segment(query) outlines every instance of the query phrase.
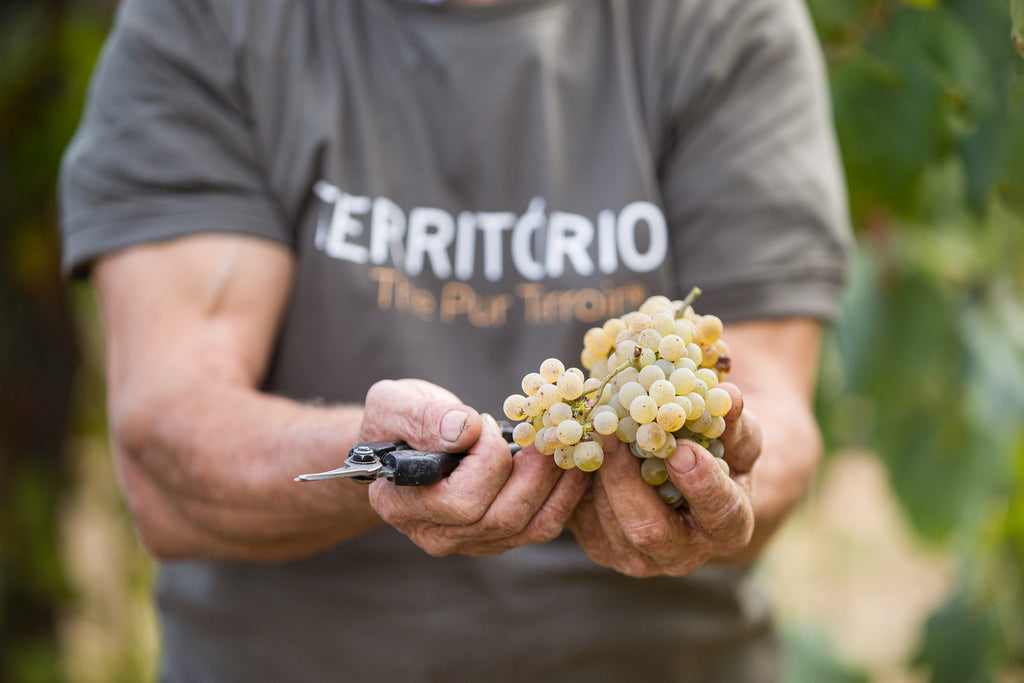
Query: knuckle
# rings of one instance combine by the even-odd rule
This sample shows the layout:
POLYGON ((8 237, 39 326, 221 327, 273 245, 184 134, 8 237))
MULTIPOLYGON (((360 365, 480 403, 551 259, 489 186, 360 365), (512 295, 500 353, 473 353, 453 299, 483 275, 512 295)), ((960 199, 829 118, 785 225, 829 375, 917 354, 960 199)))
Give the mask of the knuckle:
POLYGON ((626 539, 631 545, 641 551, 646 552, 659 549, 665 546, 669 535, 669 528, 664 524, 652 521, 639 523, 624 527, 623 532, 626 539))

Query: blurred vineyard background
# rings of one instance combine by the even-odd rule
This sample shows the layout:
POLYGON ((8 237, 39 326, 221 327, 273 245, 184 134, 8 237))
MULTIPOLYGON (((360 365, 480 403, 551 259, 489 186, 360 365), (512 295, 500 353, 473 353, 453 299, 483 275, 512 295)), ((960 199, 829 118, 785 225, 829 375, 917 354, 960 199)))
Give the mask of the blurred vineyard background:
MULTIPOLYGON (((830 452, 812 492, 766 557, 760 569, 778 604, 789 649, 789 681, 1023 681, 1024 664, 1024 63, 1011 44, 1011 11, 1007 0, 807 0, 825 49, 859 248, 843 320, 831 336, 823 362, 819 410, 830 452)), ((146 590, 152 567, 134 543, 106 452, 100 331, 90 290, 59 279, 54 183, 61 152, 76 125, 87 81, 117 3, 113 0, 3 0, 0 4, 0 536, 0 681, 152 681, 157 630, 146 590)))

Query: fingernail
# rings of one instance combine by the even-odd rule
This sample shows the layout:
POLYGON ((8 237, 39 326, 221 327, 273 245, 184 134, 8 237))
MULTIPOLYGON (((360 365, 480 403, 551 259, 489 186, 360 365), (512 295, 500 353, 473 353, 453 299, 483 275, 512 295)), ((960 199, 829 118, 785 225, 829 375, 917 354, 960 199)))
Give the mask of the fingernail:
POLYGON ((667 465, 678 474, 685 474, 691 471, 696 465, 696 455, 692 447, 687 444, 683 443, 667 461, 667 465))
POLYGON ((468 417, 467 413, 461 410, 453 410, 448 411, 443 417, 440 426, 440 434, 442 438, 448 441, 453 442, 457 441, 463 430, 466 424, 468 417))

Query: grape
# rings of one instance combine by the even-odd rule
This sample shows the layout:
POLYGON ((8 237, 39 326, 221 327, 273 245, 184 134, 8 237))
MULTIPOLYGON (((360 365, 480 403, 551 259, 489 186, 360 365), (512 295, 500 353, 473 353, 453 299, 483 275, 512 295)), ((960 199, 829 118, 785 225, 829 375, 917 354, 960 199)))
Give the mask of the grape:
POLYGON ((631 417, 639 424, 645 424, 654 421, 657 416, 658 406, 654 399, 647 395, 643 395, 635 398, 629 405, 629 412, 631 417))
POLYGON ((637 432, 639 425, 632 417, 628 416, 620 418, 618 427, 615 433, 617 438, 622 442, 627 443, 635 441, 637 432))
POLYGON ((656 419, 657 424, 661 426, 666 432, 674 432, 683 426, 686 419, 686 414, 683 408, 679 403, 672 401, 659 407, 656 419))
POLYGON ((699 394, 695 392, 685 394, 691 405, 691 409, 687 414, 691 416, 698 416, 706 410, 706 403, 703 397, 699 394))
POLYGON ((702 367, 695 372, 695 377, 703 381, 709 389, 715 387, 719 382, 719 376, 709 367, 702 367))
POLYGON ((710 439, 716 439, 724 433, 726 426, 724 418, 717 416, 711 417, 711 425, 700 433, 710 439))
POLYGON ((565 366, 561 361, 555 358, 548 358, 542 362, 539 373, 544 379, 548 383, 554 384, 565 371, 565 366))
POLYGON ((574 469, 576 465, 574 458, 574 454, 575 446, 561 446, 556 448, 553 454, 554 460, 557 466, 562 469, 567 470, 574 469))
POLYGON ((506 398, 503 405, 503 412, 510 420, 517 421, 524 419, 526 416, 523 405, 526 399, 523 395, 513 394, 506 398))
POLYGON ((659 407, 673 401, 676 395, 676 391, 674 385, 666 379, 661 379, 656 381, 649 387, 648 394, 656 403, 659 407))
POLYGON ((561 395, 557 387, 552 384, 543 384, 538 388, 536 397, 542 409, 547 410, 553 405, 561 400, 561 395))
POLYGON ((619 421, 618 415, 613 411, 605 411, 593 415, 592 422, 594 430, 601 434, 606 435, 613 434, 618 429, 619 421))
POLYGON ((641 477, 645 483, 651 486, 659 486, 668 480, 668 471, 664 460, 657 458, 645 459, 641 466, 641 477))
POLYGON ((527 396, 536 396, 538 390, 545 382, 544 377, 538 373, 529 373, 522 379, 522 389, 527 396))
POLYGON ((574 449, 573 457, 576 467, 583 471, 592 472, 599 468, 603 461, 604 454, 601 445, 593 441, 585 441, 577 444, 574 449))
POLYGON ((704 410, 698 417, 686 421, 685 426, 695 433, 699 434, 703 432, 711 426, 713 419, 708 411, 704 410))
POLYGON ((643 396, 647 396, 647 392, 639 382, 628 382, 620 388, 618 395, 620 403, 628 410, 632 403, 635 399, 643 396))
POLYGON ((651 350, 657 350, 662 340, 662 335, 655 329, 647 328, 640 333, 637 341, 643 348, 651 350))
POLYGON ((687 345, 687 357, 699 367, 703 361, 703 353, 701 347, 692 342, 687 345))
POLYGON ((644 389, 649 391, 650 387, 655 381, 664 380, 665 376, 663 370, 655 364, 651 364, 641 369, 638 376, 638 381, 644 389))
POLYGON ((667 480, 660 485, 656 487, 657 491, 659 495, 665 503, 673 506, 683 500, 683 495, 674 484, 669 480, 667 480))
POLYGON ((703 315, 697 323, 697 331, 698 337, 703 345, 709 345, 717 341, 723 331, 723 323, 719 318, 713 315, 703 315))
POLYGON ((684 497, 669 479, 664 461, 676 450, 677 439, 689 438, 709 449, 726 472, 724 443, 719 439, 727 427, 724 417, 732 408, 731 394, 718 386, 732 365, 728 346, 722 337, 723 325, 717 316, 697 314, 692 304, 699 292, 696 288, 682 301, 658 295, 650 297, 636 309, 585 330, 579 362, 589 375, 578 367, 568 367, 555 357, 544 359, 537 372, 528 372, 522 377, 521 392, 507 396, 502 407, 505 416, 518 423, 513 430, 513 441, 522 446, 532 445, 538 452, 553 457, 558 467, 592 472, 600 467, 605 456, 598 435, 613 435, 637 457, 642 458, 641 477, 668 505, 686 505, 684 497))
POLYGON ((652 314, 651 323, 652 329, 658 332, 663 338, 668 335, 675 334, 675 318, 673 314, 667 310, 663 310, 652 314))
POLYGON ((556 434, 559 441, 566 445, 573 445, 580 441, 583 434, 583 429, 582 425, 574 420, 566 419, 559 423, 556 428, 556 434))
POLYGON ((730 395, 726 390, 716 387, 709 390, 706 399, 706 407, 712 416, 717 417, 725 416, 731 408, 732 404, 732 400, 730 395))
POLYGON ((536 435, 536 431, 533 425, 528 422, 520 422, 513 428, 513 439, 516 444, 524 448, 530 445, 534 442, 536 435))
POLYGON ((679 335, 673 333, 667 335, 662 338, 658 348, 659 353, 661 357, 668 361, 673 362, 685 356, 687 348, 686 343, 679 335))
POLYGON ((558 388, 560 396, 562 400, 570 401, 580 397, 583 394, 585 381, 581 376, 571 372, 566 372, 557 379, 556 386, 558 388))
POLYGON ((590 351, 597 355, 606 355, 611 346, 607 336, 602 328, 595 327, 588 330, 584 335, 583 341, 585 349, 590 351))
POLYGON ((545 414, 549 420, 551 425, 559 425, 562 421, 569 420, 572 416, 572 409, 567 403, 559 402, 551 406, 545 414))
POLYGON ((664 429, 654 422, 641 425, 638 429, 636 436, 636 442, 638 446, 648 451, 656 451, 664 446, 666 439, 666 433, 664 429))
POLYGON ((669 377, 669 381, 674 385, 676 394, 681 395, 685 395, 693 391, 696 380, 695 373, 689 369, 685 368, 679 368, 672 373, 669 377))

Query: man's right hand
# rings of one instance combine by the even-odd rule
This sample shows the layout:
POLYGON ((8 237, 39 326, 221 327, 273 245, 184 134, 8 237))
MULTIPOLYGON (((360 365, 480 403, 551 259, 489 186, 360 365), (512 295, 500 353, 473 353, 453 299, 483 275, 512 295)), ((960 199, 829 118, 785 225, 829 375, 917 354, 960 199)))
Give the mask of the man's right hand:
POLYGON ((453 394, 435 385, 419 380, 380 381, 368 391, 359 436, 362 440, 402 440, 417 449, 469 453, 448 478, 428 487, 401 487, 381 479, 370 485, 369 501, 381 518, 435 557, 456 553, 481 556, 498 554, 513 547, 549 541, 558 536, 588 485, 588 478, 580 470, 565 472, 556 466, 550 456, 543 456, 530 447, 513 456, 494 419, 462 404, 453 394))

